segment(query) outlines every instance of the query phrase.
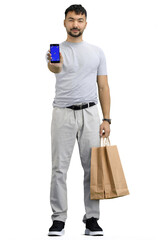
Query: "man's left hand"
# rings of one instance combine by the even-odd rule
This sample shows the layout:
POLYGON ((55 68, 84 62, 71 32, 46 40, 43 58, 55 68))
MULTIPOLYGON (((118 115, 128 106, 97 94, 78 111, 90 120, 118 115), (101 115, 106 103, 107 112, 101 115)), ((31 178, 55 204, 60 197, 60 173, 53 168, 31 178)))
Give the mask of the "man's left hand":
POLYGON ((104 138, 107 138, 110 134, 110 126, 109 122, 105 121, 104 120, 100 126, 100 136, 104 138), (104 129, 104 133, 103 131, 104 129))

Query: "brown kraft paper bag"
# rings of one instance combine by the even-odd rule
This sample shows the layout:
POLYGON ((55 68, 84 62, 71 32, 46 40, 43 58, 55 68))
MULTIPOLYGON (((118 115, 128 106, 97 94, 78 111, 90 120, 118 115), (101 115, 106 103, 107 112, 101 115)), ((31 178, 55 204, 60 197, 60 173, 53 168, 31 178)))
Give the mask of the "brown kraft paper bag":
POLYGON ((111 145, 110 142, 109 138, 105 139, 102 136, 101 141, 101 146, 99 147, 92 147, 91 152, 91 165, 90 186, 90 198, 91 200, 96 199, 107 199, 119 197, 124 196, 130 194, 127 185, 119 155, 118 150, 116 145, 111 145), (106 140, 108 140, 109 144, 110 145, 106 144, 106 140), (105 145, 104 143, 105 140, 105 145))

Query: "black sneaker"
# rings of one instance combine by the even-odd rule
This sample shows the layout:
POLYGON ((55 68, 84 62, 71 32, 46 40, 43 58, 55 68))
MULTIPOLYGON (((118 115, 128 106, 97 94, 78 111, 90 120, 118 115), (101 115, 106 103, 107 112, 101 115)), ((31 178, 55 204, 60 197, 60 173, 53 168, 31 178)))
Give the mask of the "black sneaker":
POLYGON ((48 237, 49 236, 60 236, 64 234, 64 230, 65 222, 60 221, 56 220, 54 220, 52 225, 49 229, 48 237))
POLYGON ((96 218, 92 217, 86 220, 86 226, 85 235, 98 236, 103 236, 103 232, 102 228, 98 225, 97 220, 96 218))

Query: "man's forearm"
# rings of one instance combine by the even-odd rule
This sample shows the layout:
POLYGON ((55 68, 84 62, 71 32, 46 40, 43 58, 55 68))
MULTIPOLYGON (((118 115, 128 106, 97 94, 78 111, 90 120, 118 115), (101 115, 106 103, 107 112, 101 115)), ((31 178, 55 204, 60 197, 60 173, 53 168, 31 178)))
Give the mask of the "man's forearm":
POLYGON ((109 87, 104 87, 104 88, 99 90, 99 98, 103 114, 103 117, 109 119, 110 119, 110 100, 111 102, 110 97, 110 92, 109 87))

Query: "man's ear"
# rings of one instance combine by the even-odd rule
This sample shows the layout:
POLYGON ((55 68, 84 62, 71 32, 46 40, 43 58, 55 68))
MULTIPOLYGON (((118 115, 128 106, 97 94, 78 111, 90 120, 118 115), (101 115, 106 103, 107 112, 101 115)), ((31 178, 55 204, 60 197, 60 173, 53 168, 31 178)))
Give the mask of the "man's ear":
POLYGON ((64 20, 64 28, 65 26, 65 18, 64 20))
POLYGON ((86 29, 87 26, 87 21, 85 27, 86 29))

